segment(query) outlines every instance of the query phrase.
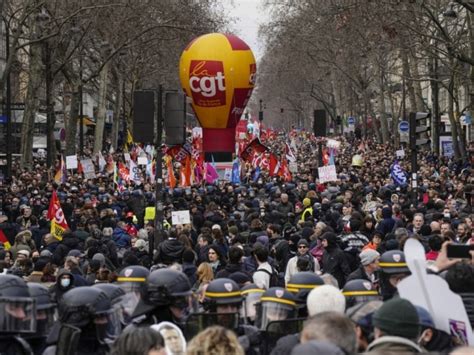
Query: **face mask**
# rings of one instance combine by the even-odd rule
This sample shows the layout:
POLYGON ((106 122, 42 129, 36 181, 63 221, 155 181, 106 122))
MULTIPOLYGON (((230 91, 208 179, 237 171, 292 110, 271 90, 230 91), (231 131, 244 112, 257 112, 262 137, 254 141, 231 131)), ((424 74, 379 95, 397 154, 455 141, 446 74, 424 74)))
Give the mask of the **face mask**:
POLYGON ((65 288, 69 287, 69 286, 71 282, 71 280, 66 278, 62 279, 60 281, 61 286, 65 288))
POLYGON ((444 218, 450 218, 450 213, 444 213, 444 218))

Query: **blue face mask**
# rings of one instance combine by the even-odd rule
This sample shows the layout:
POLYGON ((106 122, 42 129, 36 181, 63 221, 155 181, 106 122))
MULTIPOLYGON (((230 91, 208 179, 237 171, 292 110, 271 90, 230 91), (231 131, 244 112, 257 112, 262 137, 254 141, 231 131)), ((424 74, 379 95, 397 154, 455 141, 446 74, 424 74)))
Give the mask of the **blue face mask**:
POLYGON ((60 280, 60 283, 62 287, 66 288, 70 286, 71 280, 67 278, 64 278, 60 280))

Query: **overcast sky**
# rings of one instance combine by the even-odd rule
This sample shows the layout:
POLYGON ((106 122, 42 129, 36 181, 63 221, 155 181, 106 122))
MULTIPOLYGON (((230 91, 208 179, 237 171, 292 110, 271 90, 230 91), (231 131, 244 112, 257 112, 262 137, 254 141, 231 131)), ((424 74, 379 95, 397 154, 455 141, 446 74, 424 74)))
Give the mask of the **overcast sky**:
POLYGON ((263 45, 258 40, 258 30, 259 24, 264 23, 266 19, 266 14, 261 7, 262 0, 224 0, 224 5, 230 16, 236 20, 234 26, 239 35, 251 48, 257 60, 259 60, 263 53, 263 45))

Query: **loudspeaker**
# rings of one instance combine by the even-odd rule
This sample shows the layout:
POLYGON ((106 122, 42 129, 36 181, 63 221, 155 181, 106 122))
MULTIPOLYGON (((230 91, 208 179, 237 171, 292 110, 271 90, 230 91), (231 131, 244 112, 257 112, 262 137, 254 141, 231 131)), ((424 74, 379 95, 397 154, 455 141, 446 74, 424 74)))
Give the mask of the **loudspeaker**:
POLYGON ((154 143, 155 121, 155 91, 134 91, 133 116, 133 139, 135 142, 146 143, 154 143))
POLYGON ((167 92, 165 99, 165 113, 164 117, 165 139, 165 145, 175 145, 184 144, 186 140, 186 132, 185 128, 186 122, 186 97, 184 94, 176 92, 167 92))
POLYGON ((314 110, 314 118, 313 125, 314 135, 317 137, 323 137, 327 135, 326 110, 314 110))

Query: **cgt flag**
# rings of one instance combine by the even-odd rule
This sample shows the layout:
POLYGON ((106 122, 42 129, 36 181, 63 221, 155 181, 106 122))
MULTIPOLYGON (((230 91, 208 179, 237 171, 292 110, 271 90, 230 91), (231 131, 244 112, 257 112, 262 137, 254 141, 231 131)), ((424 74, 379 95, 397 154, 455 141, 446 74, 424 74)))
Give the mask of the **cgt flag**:
POLYGON ((62 209, 59 200, 57 196, 56 190, 53 190, 53 192, 48 211, 48 217, 51 223, 51 228, 50 233, 57 239, 61 241, 64 233, 69 228, 62 209))
POLYGON ((240 155, 241 159, 247 162, 252 161, 255 155, 261 153, 265 152, 268 148, 262 144, 261 143, 258 138, 256 138, 248 144, 244 150, 240 155))
POLYGON ((393 180, 396 185, 403 186, 407 184, 407 177, 405 172, 401 166, 400 166, 399 162, 395 160, 390 169, 390 174, 393 180))

